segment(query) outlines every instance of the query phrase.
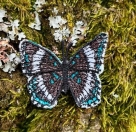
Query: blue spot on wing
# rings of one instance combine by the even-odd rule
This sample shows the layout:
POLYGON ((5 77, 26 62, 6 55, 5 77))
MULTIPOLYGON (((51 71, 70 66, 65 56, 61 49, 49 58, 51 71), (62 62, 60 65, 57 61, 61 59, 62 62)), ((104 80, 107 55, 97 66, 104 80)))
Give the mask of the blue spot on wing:
POLYGON ((25 63, 24 66, 24 67, 28 67, 30 64, 29 63, 25 63))
POLYGON ((37 46, 38 44, 37 43, 30 40, 29 39, 30 44, 31 42, 32 44, 37 46))
POLYGON ((38 79, 34 78, 33 78, 30 83, 28 87, 33 91, 35 88, 36 90, 36 86, 37 82, 36 80, 38 79))
POLYGON ((55 79, 59 79, 61 77, 59 75, 54 72, 52 73, 55 78, 55 79))
POLYGON ((57 73, 53 72, 52 74, 52 78, 49 80, 50 84, 54 84, 55 82, 55 80, 59 80, 60 78, 60 77, 57 73))
POLYGON ((50 79, 50 84, 54 84, 54 80, 52 79, 50 79))
POLYGON ((79 76, 78 78, 79 72, 75 72, 71 74, 70 78, 75 79, 73 78, 77 77, 76 83, 80 84, 81 82, 81 78, 79 76))
POLYGON ((104 45, 103 46, 104 42, 102 41, 98 49, 97 57, 100 59, 102 56, 104 45))
POLYGON ((85 105, 92 105, 90 104, 97 102, 95 101, 100 101, 95 97, 92 98, 83 103, 85 105))
MULTIPOLYGON (((79 59, 81 57, 77 54, 76 53, 75 58, 79 59)), ((73 60, 71 63, 73 65, 77 64, 75 63, 77 62, 73 60)))
POLYGON ((95 97, 94 96, 92 100, 95 101, 98 99, 95 97))
POLYGON ((78 72, 74 72, 71 76, 72 80, 73 79, 78 75, 78 72))
POLYGON ((36 101, 42 105, 46 105, 50 106, 51 104, 50 103, 43 100, 35 96, 37 95, 34 93, 33 92, 33 97, 35 101, 36 101))
POLYGON ((53 58, 52 56, 49 57, 51 61, 53 58))
POLYGON ((96 66, 97 69, 100 69, 100 66, 102 65, 98 64, 96 66))
POLYGON ((90 105, 93 101, 94 100, 88 100, 87 103, 88 104, 90 105))
POLYGON ((57 66, 57 62, 54 62, 54 66, 57 66))
POLYGON ((76 62, 74 61, 72 61, 72 65, 76 64, 76 62))
POLYGON ((77 58, 81 58, 80 57, 77 53, 75 57, 77 58))
POLYGON ((81 78, 78 78, 77 81, 78 84, 82 83, 81 82, 81 78))
POLYGON ((98 82, 96 80, 95 85, 95 89, 94 87, 92 92, 94 96, 95 94, 96 96, 98 89, 98 82))
POLYGON ((24 55, 25 62, 29 62, 29 55, 27 54, 24 55))
POLYGON ((95 94, 97 93, 98 88, 96 87, 97 88, 93 89, 92 93, 95 94))

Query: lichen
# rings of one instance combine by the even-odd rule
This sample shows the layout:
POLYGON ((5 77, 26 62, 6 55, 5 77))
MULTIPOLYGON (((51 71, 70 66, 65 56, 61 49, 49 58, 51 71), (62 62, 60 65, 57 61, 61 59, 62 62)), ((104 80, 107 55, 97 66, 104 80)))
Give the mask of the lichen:
MULTIPOLYGON (((77 43, 76 47, 71 50, 71 54, 75 53, 83 44, 94 38, 94 36, 103 31, 108 32, 109 36, 109 41, 105 58, 105 71, 100 77, 102 81, 102 101, 100 105, 91 109, 82 109, 77 107, 71 94, 69 93, 66 95, 62 94, 58 99, 58 105, 54 108, 50 110, 42 109, 37 108, 31 104, 29 95, 26 86, 26 77, 22 74, 20 65, 17 67, 17 71, 13 72, 11 77, 8 73, 0 72, 0 131, 5 131, 40 132, 44 131, 48 132, 67 131, 85 131, 122 132, 132 132, 136 131, 136 60, 136 11, 135 13, 136 5, 136 1, 110 0, 108 1, 100 0, 46 0, 47 4, 43 5, 43 12, 41 12, 39 17, 42 24, 42 27, 40 31, 35 30, 28 27, 29 23, 34 21, 34 9, 33 7, 35 0, 0 0, 0 8, 5 9, 12 18, 20 20, 20 29, 24 32, 28 39, 35 41, 52 50, 54 45, 58 50, 61 53, 60 43, 56 43, 50 29, 48 18, 53 8, 56 7, 61 12, 63 12, 64 18, 68 19, 68 24, 72 27, 77 20, 86 19, 89 29, 85 40, 82 40, 77 43), (94 129, 96 124, 98 127, 94 129), (86 14, 86 17, 82 14, 86 14)), ((18 45, 19 41, 11 41, 13 47, 18 50, 18 45)))

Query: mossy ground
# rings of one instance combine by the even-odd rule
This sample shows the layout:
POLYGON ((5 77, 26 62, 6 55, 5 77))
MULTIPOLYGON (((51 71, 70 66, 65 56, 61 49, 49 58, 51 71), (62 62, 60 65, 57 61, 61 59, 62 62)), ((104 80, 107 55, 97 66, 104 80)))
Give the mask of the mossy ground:
MULTIPOLYGON (((105 58, 105 71, 100 77, 102 81, 102 101, 100 105, 92 109, 81 109, 76 106, 71 94, 64 95, 62 94, 59 98, 57 107, 50 110, 36 108, 31 104, 29 95, 26 86, 26 77, 22 74, 20 66, 18 66, 17 70, 12 73, 12 77, 7 73, 0 71, 0 131, 7 132, 5 131, 34 132, 46 132, 69 131, 88 131, 95 132, 99 131, 106 132, 136 132, 136 62, 136 38, 136 1, 134 0, 96 0, 48 0, 48 4, 43 7, 45 11, 40 14, 40 18, 42 23, 42 31, 37 31, 28 27, 29 22, 33 20, 33 16, 31 13, 33 10, 32 6, 35 1, 33 0, 0 0, 0 7, 4 8, 13 19, 20 19, 21 29, 26 34, 27 38, 35 41, 52 50, 52 46, 56 46, 60 52, 60 44, 55 43, 53 36, 51 34, 51 30, 47 19, 53 7, 57 6, 60 12, 64 12, 63 16, 68 19, 69 25, 70 26, 74 25, 75 21, 84 19, 88 22, 89 30, 86 39, 78 43, 76 47, 72 49, 71 53, 73 53, 85 42, 91 40, 94 36, 103 31, 109 32, 109 41, 105 58), (89 10, 90 14, 85 18, 83 15, 83 10, 89 10), (118 98, 113 97, 114 94, 118 94, 118 98), (61 6, 64 1, 66 6, 61 6)), ((15 48, 18 47, 18 42, 13 42, 15 48)))

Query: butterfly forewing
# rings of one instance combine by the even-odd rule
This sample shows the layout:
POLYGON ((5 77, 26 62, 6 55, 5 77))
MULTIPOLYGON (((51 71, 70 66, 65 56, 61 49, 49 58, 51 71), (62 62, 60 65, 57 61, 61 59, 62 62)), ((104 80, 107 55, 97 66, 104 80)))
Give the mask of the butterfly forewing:
POLYGON ((104 61, 104 57, 105 51, 107 45, 108 37, 106 33, 102 33, 97 36, 96 37, 95 39, 90 42, 89 42, 76 53, 71 59, 69 65, 70 68, 68 69, 81 70, 92 70, 100 74, 101 72, 102 74, 104 67, 103 69, 104 63, 103 65, 104 61))
POLYGON ((60 93, 61 89, 62 82, 62 78, 61 61, 57 58, 55 54, 49 50, 31 41, 27 40, 23 40, 20 44, 19 49, 20 49, 21 61, 23 72, 28 78, 28 83, 27 87, 31 95, 31 99, 32 103, 39 107, 47 108, 51 108, 55 106, 57 103, 57 99, 60 93))
POLYGON ((60 70, 61 61, 56 56, 54 53, 47 49, 41 46, 40 45, 28 40, 24 40, 20 43, 19 50, 20 48, 21 61, 23 72, 24 73, 29 76, 30 75, 34 73, 47 72, 58 70, 60 70))
POLYGON ((88 43, 76 53, 70 61, 69 66, 69 73, 68 71, 69 83, 70 89, 75 100, 78 106, 85 108, 93 107, 100 103, 101 87, 101 82, 99 78, 99 73, 100 75, 103 71, 104 67, 104 57, 106 46, 108 41, 108 37, 107 34, 103 33, 100 33, 95 39, 88 43))

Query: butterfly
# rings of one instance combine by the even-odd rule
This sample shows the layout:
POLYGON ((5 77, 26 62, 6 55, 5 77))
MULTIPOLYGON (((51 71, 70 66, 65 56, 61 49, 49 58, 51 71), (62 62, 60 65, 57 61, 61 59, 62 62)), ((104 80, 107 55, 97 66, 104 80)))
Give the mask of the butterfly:
MULTIPOLYGON (((69 59, 68 57, 68 53, 70 46, 64 51, 64 45, 62 42, 62 61, 50 50, 34 42, 26 39, 22 40, 19 45, 19 49, 21 60, 22 72, 26 75, 27 79, 27 87, 30 94, 32 103, 38 107, 46 108, 51 109, 57 105, 57 100, 62 91, 66 93, 69 89, 70 90, 75 101, 78 107, 84 108, 88 108, 93 107, 97 105, 101 102, 101 82, 99 76, 104 70, 104 60, 105 50, 107 45, 108 39, 108 34, 103 32, 98 35, 91 41, 87 43, 81 48, 69 59)), ((71 45, 73 44, 68 44, 71 45)))

